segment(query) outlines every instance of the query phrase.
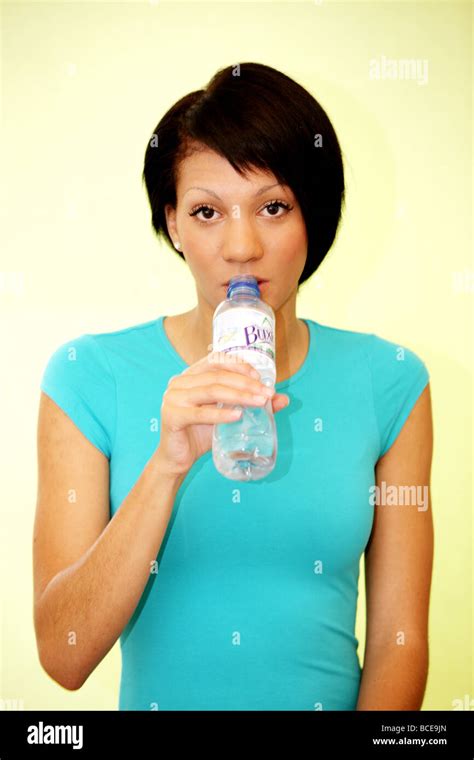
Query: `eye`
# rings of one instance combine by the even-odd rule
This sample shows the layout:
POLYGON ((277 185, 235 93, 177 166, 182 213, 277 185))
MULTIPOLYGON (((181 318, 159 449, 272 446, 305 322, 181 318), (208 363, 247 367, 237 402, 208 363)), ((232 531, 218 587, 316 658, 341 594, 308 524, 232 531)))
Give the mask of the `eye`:
POLYGON ((189 212, 189 216, 195 217, 200 221, 204 221, 197 216, 201 211, 205 214, 205 219, 211 221, 213 220, 213 215, 216 211, 216 209, 208 204, 201 204, 194 208, 189 212), (210 212, 210 215, 206 215, 206 214, 210 212))
MULTIPOLYGON (((211 204, 200 204, 195 207, 189 212, 189 216, 196 217, 199 222, 204 223, 212 221, 216 218, 215 214, 219 213, 211 204), (203 214, 203 218, 198 216, 201 212, 203 214)), ((269 217, 279 218, 285 216, 285 213, 279 214, 274 212, 278 212, 279 209, 283 209, 287 212, 291 211, 293 207, 287 202, 276 199, 266 203, 262 209, 270 209, 269 217)))
MULTIPOLYGON (((263 209, 277 209, 282 208, 289 212, 292 208, 288 202, 277 200, 273 200, 264 205, 263 209)), ((271 217, 280 217, 286 215, 284 214, 269 213, 271 217)))

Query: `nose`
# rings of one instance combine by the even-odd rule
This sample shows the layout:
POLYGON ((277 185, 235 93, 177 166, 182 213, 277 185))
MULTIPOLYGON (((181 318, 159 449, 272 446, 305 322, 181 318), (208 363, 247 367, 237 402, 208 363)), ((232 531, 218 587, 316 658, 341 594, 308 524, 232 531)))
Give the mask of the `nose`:
POLYGON ((231 219, 226 228, 222 249, 222 256, 225 261, 230 262, 246 263, 248 261, 259 260, 263 254, 263 246, 257 231, 251 221, 241 218, 231 219))

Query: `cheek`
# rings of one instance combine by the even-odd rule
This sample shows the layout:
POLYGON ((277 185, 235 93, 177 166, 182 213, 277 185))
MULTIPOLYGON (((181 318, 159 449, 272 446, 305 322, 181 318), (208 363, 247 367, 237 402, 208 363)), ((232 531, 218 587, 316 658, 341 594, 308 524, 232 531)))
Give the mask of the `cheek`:
POLYGON ((194 279, 199 285, 200 289, 205 293, 214 287, 213 282, 215 278, 215 273, 219 271, 218 255, 210 250, 209 242, 205 242, 201 239, 196 239, 196 235, 191 235, 186 238, 184 258, 194 279))
POLYGON ((305 253, 307 248, 307 234, 305 222, 300 211, 294 218, 293 222, 291 226, 291 236, 293 240, 294 247, 299 251, 303 250, 305 253))
POLYGON ((281 267, 291 269, 298 269, 305 260, 307 253, 307 237, 306 230, 303 220, 295 219, 294 223, 286 225, 277 236, 272 234, 272 241, 269 247, 271 254, 275 261, 278 261, 281 267))

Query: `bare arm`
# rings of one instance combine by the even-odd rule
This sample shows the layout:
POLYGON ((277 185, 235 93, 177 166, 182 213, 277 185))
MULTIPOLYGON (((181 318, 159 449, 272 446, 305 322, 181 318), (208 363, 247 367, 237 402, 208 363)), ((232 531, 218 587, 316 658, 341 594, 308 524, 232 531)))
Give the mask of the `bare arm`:
POLYGON ((427 680, 429 657, 428 626, 430 592, 434 545, 431 500, 429 493, 433 437, 430 390, 429 384, 420 396, 395 442, 376 465, 376 483, 380 488, 394 486, 398 504, 383 503, 374 506, 375 513, 373 529, 365 554, 367 617, 365 656, 357 710, 420 710, 427 680), (401 491, 402 486, 411 486, 411 496, 418 496, 407 500, 408 490, 401 491))
MULTIPOLYGON (((234 356, 213 352, 170 379, 162 400, 160 442, 134 487, 109 521, 109 464, 107 459, 78 429, 64 412, 44 392, 41 397, 38 427, 38 495, 33 552, 35 597, 34 616, 39 656, 44 668, 54 680, 71 690, 79 688, 117 640, 136 608, 149 577, 152 562, 156 559, 168 525, 177 491, 193 463, 211 448, 213 424, 234 419, 229 408, 216 409, 216 403, 256 405, 255 393, 270 392, 274 411, 282 410, 287 400, 286 396, 264 387, 248 363, 235 363, 234 356)), ((267 400, 262 396, 257 403, 263 404, 267 400)))
POLYGON ((151 563, 156 559, 170 518, 176 494, 185 475, 171 475, 160 457, 159 446, 148 462, 137 482, 113 517, 109 520, 109 464, 107 458, 88 441, 68 417, 46 394, 42 393, 38 421, 38 494, 33 543, 34 583, 34 622, 39 656, 42 666, 51 677, 67 689, 78 689, 115 643, 135 610, 149 578, 151 563))

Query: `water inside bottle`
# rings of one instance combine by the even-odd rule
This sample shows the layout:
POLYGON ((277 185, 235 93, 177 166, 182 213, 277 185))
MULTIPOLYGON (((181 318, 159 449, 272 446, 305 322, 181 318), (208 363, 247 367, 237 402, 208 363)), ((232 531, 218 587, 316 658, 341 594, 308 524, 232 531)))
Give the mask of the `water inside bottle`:
POLYGON ((276 459, 276 441, 273 415, 269 415, 265 407, 244 407, 236 405, 232 408, 242 409, 242 416, 234 422, 228 422, 216 425, 213 434, 214 438, 213 455, 214 462, 218 469, 230 479, 243 481, 254 480, 267 476, 274 466, 276 459))

